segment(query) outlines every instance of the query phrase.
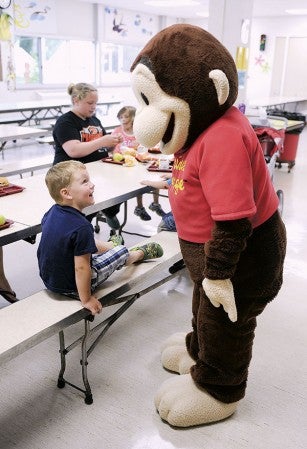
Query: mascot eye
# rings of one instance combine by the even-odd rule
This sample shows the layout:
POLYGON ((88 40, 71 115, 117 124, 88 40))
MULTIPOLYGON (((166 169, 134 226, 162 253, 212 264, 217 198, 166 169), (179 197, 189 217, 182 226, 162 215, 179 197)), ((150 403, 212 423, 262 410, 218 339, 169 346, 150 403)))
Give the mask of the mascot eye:
POLYGON ((147 97, 142 93, 141 92, 141 96, 146 105, 149 105, 149 101, 147 97))

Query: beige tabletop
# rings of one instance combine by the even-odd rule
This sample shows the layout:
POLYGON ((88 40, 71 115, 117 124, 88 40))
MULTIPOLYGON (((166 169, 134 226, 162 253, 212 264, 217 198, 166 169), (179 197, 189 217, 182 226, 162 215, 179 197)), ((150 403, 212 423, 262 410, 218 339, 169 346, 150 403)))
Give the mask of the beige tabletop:
MULTIPOLYGON (((146 165, 139 163, 133 167, 129 167, 97 161, 86 165, 91 179, 95 186, 94 196, 96 204, 84 210, 86 214, 93 213, 110 206, 123 202, 140 194, 148 192, 152 189, 140 184, 141 179, 159 178, 159 173, 152 174, 147 171, 146 165)), ((0 197, 0 214, 25 227, 24 231, 29 236, 40 232, 40 225, 42 217, 47 210, 51 207, 54 202, 50 196, 44 181, 45 175, 40 174, 35 176, 19 180, 17 185, 25 188, 22 192, 0 197)), ((0 233, 0 245, 6 244, 21 239, 20 234, 13 225, 5 234, 0 233)))
POLYGON ((16 140, 22 138, 36 137, 46 135, 50 133, 50 131, 46 129, 37 128, 33 127, 20 126, 8 124, 0 124, 0 143, 4 143, 10 140, 16 140))

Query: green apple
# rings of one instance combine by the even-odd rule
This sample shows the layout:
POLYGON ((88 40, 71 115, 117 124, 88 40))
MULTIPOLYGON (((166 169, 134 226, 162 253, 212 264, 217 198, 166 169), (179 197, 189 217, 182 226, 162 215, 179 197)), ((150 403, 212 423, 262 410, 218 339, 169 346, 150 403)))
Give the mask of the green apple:
POLYGON ((0 215, 0 226, 4 225, 6 221, 6 218, 2 215, 0 215))
POLYGON ((124 156, 122 154, 118 153, 114 153, 113 156, 113 160, 117 162, 120 162, 124 160, 124 156))

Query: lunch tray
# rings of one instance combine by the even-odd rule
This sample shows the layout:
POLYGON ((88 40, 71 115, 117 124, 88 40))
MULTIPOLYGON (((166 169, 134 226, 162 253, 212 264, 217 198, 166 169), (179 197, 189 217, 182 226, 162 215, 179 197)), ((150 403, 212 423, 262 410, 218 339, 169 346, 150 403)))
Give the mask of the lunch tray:
POLYGON ((7 219, 3 225, 0 225, 0 230, 3 230, 10 227, 14 222, 13 220, 7 219))
POLYGON ((0 196, 3 196, 18 193, 24 190, 24 187, 12 184, 8 184, 10 185, 4 187, 0 187, 0 196))
POLYGON ((101 161, 107 163, 115 164, 118 165, 122 165, 124 164, 124 160, 122 161, 114 161, 112 157, 105 157, 107 158, 102 158, 101 161))
POLYGON ((171 166, 167 169, 162 169, 154 163, 147 167, 148 172, 149 171, 156 172, 166 172, 170 173, 172 172, 172 168, 171 166))

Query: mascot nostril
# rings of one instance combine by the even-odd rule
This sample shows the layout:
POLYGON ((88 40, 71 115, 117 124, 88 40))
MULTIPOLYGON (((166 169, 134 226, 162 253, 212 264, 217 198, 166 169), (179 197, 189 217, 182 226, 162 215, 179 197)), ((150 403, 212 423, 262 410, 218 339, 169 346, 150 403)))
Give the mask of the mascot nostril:
POLYGON ((172 113, 168 124, 167 129, 162 139, 162 143, 165 145, 171 140, 173 135, 175 122, 175 117, 173 113, 172 113))
POLYGON ((222 420, 232 415, 245 394, 256 326, 256 318, 277 295, 281 286, 286 245, 285 228, 278 211, 278 198, 274 189, 259 141, 247 118, 233 105, 237 98, 238 78, 234 60, 226 48, 213 36, 202 28, 186 24, 177 24, 164 29, 155 35, 141 51, 131 67, 134 90, 142 102, 138 119, 138 127, 158 142, 162 140, 165 145, 161 150, 166 154, 174 154, 171 185, 168 191, 184 261, 194 284, 192 296, 192 329, 188 334, 179 332, 167 339, 163 346, 161 360, 164 368, 181 374, 165 381, 156 394, 155 405, 162 419, 173 426, 188 427, 222 420), (150 120, 140 93, 144 91, 149 94, 150 120))

